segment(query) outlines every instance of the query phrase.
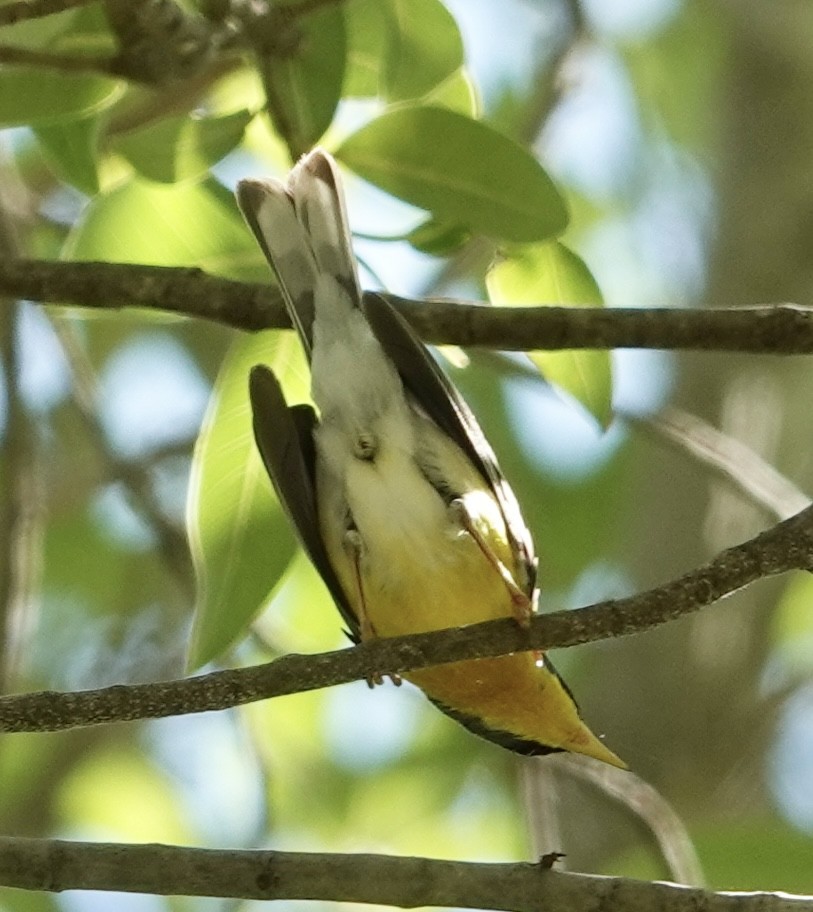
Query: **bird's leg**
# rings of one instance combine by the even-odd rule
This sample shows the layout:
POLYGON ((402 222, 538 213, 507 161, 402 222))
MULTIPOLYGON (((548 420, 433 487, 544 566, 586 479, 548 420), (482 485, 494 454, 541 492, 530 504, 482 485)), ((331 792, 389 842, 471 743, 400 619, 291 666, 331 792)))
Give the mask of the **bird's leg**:
MULTIPOLYGON (((377 634, 367 611, 365 594, 361 569, 364 547, 361 536, 357 529, 347 529, 344 536, 344 547, 348 554, 353 570, 353 574, 356 591, 356 608, 359 622, 361 643, 368 642, 377 638, 377 634)), ((369 688, 385 683, 383 677, 380 673, 375 673, 366 678, 369 688)), ((400 686, 402 682, 399 675, 389 675, 395 686, 400 686)))
POLYGON ((533 612, 533 606, 531 598, 518 586, 512 574, 496 554, 477 527, 462 498, 455 498, 449 504, 450 514, 473 539, 488 562, 500 575, 507 588, 511 601, 514 618, 521 627, 528 628, 533 612))

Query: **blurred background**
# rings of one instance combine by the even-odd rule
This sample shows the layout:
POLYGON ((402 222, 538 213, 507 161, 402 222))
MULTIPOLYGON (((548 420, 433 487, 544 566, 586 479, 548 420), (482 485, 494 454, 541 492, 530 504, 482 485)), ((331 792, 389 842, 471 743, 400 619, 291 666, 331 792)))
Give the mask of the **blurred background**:
MULTIPOLYGON (((632 780, 612 786, 560 760, 527 764, 475 738, 438 713, 410 686, 368 689, 363 682, 220 713, 46 735, 5 735, 0 741, 0 832, 17 835, 325 851, 374 851, 476 860, 528 860, 538 848, 563 850, 569 869, 649 877, 676 876, 663 859, 669 845, 714 888, 813 890, 813 579, 801 574, 761 582, 698 614, 640 636, 567 650, 554 657, 590 724, 655 792, 632 780)), ((610 306, 700 307, 810 301, 813 261, 813 20, 801 0, 537 0, 445 1, 458 28, 483 119, 533 148, 567 198, 572 218, 564 240, 584 258, 610 306)), ((0 677, 6 691, 83 688, 182 675, 196 594, 184 523, 192 452, 219 371, 238 332, 217 325, 135 311, 102 314, 5 301, 0 312, 0 604, 5 632, 0 677)), ((626 351, 613 353, 613 421, 606 430, 568 396, 543 383, 520 358, 473 352, 467 366, 453 352, 448 368, 484 425, 533 528, 541 558, 542 610, 575 607, 663 583, 772 524, 813 488, 813 371, 804 357, 626 351), (721 476, 720 465, 750 481, 763 470, 731 443, 744 445, 783 474, 772 494, 755 499, 721 476), (691 452, 713 428, 712 467, 691 452)), ((162 94, 120 86, 102 124, 94 111, 70 130, 44 123, 0 132, 3 255, 199 266, 222 275, 258 280, 267 275, 246 231, 222 214, 231 188, 241 175, 285 172, 290 163, 264 117, 241 125, 241 142, 212 160, 212 174, 163 184, 149 175, 161 137, 139 136, 128 117, 160 130, 162 94)), ((420 222, 417 212, 350 175, 347 194, 366 282, 406 296, 439 293, 484 300, 486 258, 475 243, 442 260, 366 236, 399 236, 420 222)), ((253 664, 287 652, 316 652, 343 645, 339 618, 311 568, 286 539, 268 538, 268 560, 287 569, 249 635, 208 668, 253 664)), ((44 28, 103 47, 114 42, 96 3, 3 31, 0 40, 34 47, 44 28)), ((205 103, 232 114, 262 98, 247 66, 212 84, 205 103)), ((51 897, 0 890, 0 908, 92 910, 111 899, 84 893, 51 897)), ((323 142, 330 147, 381 107, 380 102, 347 98, 323 142)), ((130 897, 115 899, 120 909, 213 907, 214 901, 130 897)))

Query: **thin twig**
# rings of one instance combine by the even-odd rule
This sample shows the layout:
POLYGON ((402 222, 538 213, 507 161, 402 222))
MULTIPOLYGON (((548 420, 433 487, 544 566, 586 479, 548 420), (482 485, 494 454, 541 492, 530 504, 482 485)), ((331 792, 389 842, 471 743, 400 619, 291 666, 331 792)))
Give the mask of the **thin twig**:
MULTIPOLYGON (((427 342, 519 351, 538 350, 636 348, 788 354, 813 354, 813 307, 785 304, 769 304, 751 307, 682 309, 644 308, 534 307, 504 308, 446 299, 409 299, 386 295, 427 342)), ((243 283, 214 276, 197 269, 96 262, 70 262, 27 260, 0 261, 0 294, 43 302, 112 310, 122 307, 137 307, 211 320, 240 330, 290 327, 278 290, 269 283, 243 283)))
POLYGON ((717 893, 675 884, 560 872, 529 863, 475 863, 422 858, 361 854, 294 853, 257 850, 220 850, 161 845, 139 845, 0 837, 0 883, 13 888, 54 892, 75 889, 266 900, 308 900, 361 903, 410 908, 422 906, 504 910, 508 912, 572 912, 577 909, 599 909, 606 912, 654 908, 666 912, 813 912, 813 897, 778 893, 717 893))
POLYGON ((622 771, 592 760, 572 754, 554 756, 548 759, 550 766, 572 777, 579 778, 614 798, 640 818, 650 830, 658 846, 668 870, 670 878, 680 883, 698 886, 705 884, 701 863, 688 832, 678 814, 661 793, 651 785, 629 770, 622 771))
POLYGON ((527 631, 508 618, 459 628, 395 638, 382 638, 345 650, 306 656, 288 655, 264 665, 212 673, 181 680, 138 685, 123 685, 72 693, 42 692, 0 698, 0 731, 52 731, 81 726, 217 710, 282 695, 307 691, 380 675, 404 674, 411 670, 471 658, 491 657, 520 651, 545 650, 641 632, 696 611, 757 580, 795 569, 813 570, 813 506, 744 543, 724 551, 712 561, 664 585, 631 597, 603 602, 584 608, 534 617, 527 631))

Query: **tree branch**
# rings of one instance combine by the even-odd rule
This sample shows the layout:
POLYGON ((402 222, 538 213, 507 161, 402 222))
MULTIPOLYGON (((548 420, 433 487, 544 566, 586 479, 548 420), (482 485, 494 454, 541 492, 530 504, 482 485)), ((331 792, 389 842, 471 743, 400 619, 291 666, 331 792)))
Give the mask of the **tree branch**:
POLYGON ((250 330, 289 326, 280 294, 270 283, 243 283, 210 275, 197 268, 162 267, 100 262, 67 262, 32 260, 0 260, 0 294, 46 303, 113 310, 123 307, 133 307, 206 319, 237 329, 250 330))
POLYGON ((55 731, 73 727, 216 710, 291 693, 309 691, 378 675, 402 674, 414 669, 471 658, 497 656, 519 651, 567 647, 596 640, 641 632, 702 608, 758 579, 796 569, 813 571, 813 506, 740 545, 727 549, 710 562, 662 586, 628 598, 606 601, 573 611, 562 611, 535 617, 526 631, 509 618, 464 627, 394 638, 383 638, 349 649, 313 655, 288 655, 264 665, 212 673, 175 681, 117 686, 70 693, 44 692, 0 697, 0 732, 55 731))
MULTIPOLYGON (((711 309, 536 307, 501 308, 447 299, 414 300, 385 294, 427 342, 520 351, 584 348, 644 348, 786 354, 813 354, 813 307, 787 304, 711 309)), ((0 261, 0 294, 48 303, 107 309, 137 307, 205 319, 243 330, 290 327, 280 296, 272 284, 239 282, 210 275, 198 269, 95 262, 65 262, 32 260, 0 261)))
POLYGON ((153 86, 162 86, 197 75, 213 62, 223 35, 207 18, 190 11, 173 0, 103 0, 106 17, 118 40, 119 50, 114 66, 119 75, 153 86))
POLYGON ((137 845, 0 837, 0 883, 11 888, 57 892, 73 889, 266 900, 315 900, 377 904, 404 907, 431 906, 504 910, 508 912, 571 912, 575 909, 600 909, 604 912, 656 908, 665 912, 728 912, 812 912, 813 898, 782 893, 718 893, 672 884, 559 872, 531 863, 478 863, 366 854, 341 855, 250 850, 218 850, 160 845, 137 845))

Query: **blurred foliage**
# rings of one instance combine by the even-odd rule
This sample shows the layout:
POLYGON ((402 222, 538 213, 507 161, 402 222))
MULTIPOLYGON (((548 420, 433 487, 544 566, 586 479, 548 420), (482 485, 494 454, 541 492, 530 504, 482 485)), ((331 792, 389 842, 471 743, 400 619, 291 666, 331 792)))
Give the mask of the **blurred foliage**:
MULTIPOLYGON (((485 271, 496 304, 741 304, 810 299, 813 264, 808 195, 813 193, 813 79, 807 13, 787 0, 762 13, 759 4, 542 0, 470 4, 457 0, 348 0, 298 14, 293 0, 282 9, 262 4, 184 4, 184 15, 217 39, 163 81, 122 48, 102 2, 0 29, 0 44, 32 55, 27 62, 0 61, 0 254, 115 261, 201 268, 230 277, 264 281, 269 276, 230 191, 239 176, 285 173, 293 156, 319 141, 347 165, 350 222, 364 240, 364 260, 399 293, 485 298, 485 271), (65 71, 64 55, 84 61, 84 70, 65 71)), ((253 664, 288 651, 324 651, 342 645, 341 623, 314 571, 302 557, 261 473, 250 441, 246 373, 257 360, 277 366, 292 402, 307 398, 307 378, 288 333, 245 336, 191 319, 114 309, 104 313, 49 306, 33 321, 8 305, 0 312, 0 550, 23 546, 28 558, 8 583, 8 560, 0 561, 0 613, 4 632, 0 679, 7 690, 83 687, 180 675, 187 663, 253 664), (187 496, 199 590, 184 538, 187 496)), ((0 830, 10 833, 298 849, 387 851, 470 859, 526 859, 532 846, 514 757, 475 739, 436 712, 414 689, 357 685, 288 697, 225 714, 51 735, 5 736, 0 743, 0 830)), ((470 366, 450 371, 480 418, 533 528, 541 558, 543 608, 571 607, 663 582, 760 529, 762 514, 696 464, 625 423, 672 400, 753 447, 804 489, 813 486, 809 414, 813 379, 806 359, 532 352, 545 383, 521 358, 476 353, 470 366)), ((813 891, 813 710, 810 705, 811 582, 800 575, 755 586, 704 613, 644 636, 572 650, 556 657, 594 729, 673 804, 693 837, 711 887, 813 891)), ((558 842, 573 869, 668 877, 646 825, 600 793, 557 780, 558 842)), ((12 910, 87 909, 92 901, 0 892, 0 906, 12 910)), ((203 908, 203 903, 171 901, 166 908, 203 908)))

